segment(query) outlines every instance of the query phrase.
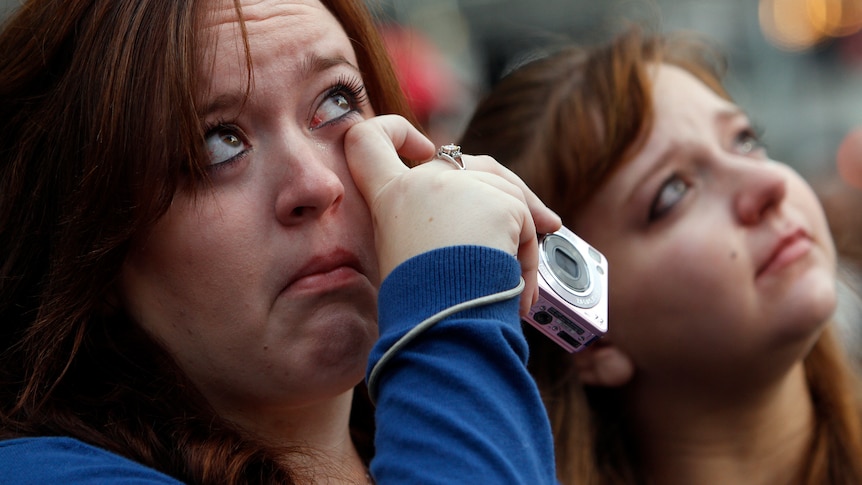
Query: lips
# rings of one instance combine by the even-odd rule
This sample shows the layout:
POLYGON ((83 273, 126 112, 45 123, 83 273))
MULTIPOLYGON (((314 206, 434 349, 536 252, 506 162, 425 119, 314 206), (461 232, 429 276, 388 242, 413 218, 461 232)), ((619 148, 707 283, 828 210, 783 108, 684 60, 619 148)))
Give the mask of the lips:
POLYGON ((809 252, 813 244, 810 238, 805 231, 801 229, 797 229, 779 238, 778 242, 772 247, 768 256, 760 266, 757 271, 756 278, 765 274, 777 271, 791 264, 802 257, 809 252))
POLYGON ((284 291, 291 289, 296 290, 306 289, 323 291, 341 286, 354 280, 364 274, 361 264, 357 256, 347 250, 334 250, 329 252, 315 255, 302 266, 285 286, 284 291))

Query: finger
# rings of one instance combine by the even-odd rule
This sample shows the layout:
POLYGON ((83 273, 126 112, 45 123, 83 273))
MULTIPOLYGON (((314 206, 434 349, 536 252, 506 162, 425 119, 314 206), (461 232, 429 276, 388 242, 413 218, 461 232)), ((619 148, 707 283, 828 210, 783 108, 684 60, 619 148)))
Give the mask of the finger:
POLYGON ((525 287, 520 299, 520 314, 523 316, 528 314, 530 307, 538 300, 538 263, 539 253, 536 229, 531 217, 527 217, 525 213, 518 250, 518 259, 521 266, 525 287))
POLYGON ((492 172, 504 178, 521 189, 524 195, 525 200, 530 210, 536 230, 540 234, 545 234, 557 231, 562 226, 560 216, 544 204, 541 200, 526 184, 519 176, 506 167, 501 164, 491 157, 483 155, 474 156, 464 155, 465 161, 469 170, 483 170, 492 172))
POLYGON ((411 159, 425 159, 433 156, 435 149, 432 143, 404 118, 394 115, 385 115, 369 119, 353 125, 346 133, 344 143, 347 162, 351 175, 368 203, 371 204, 377 192, 391 180, 409 169, 400 159, 398 155, 411 159))
POLYGON ((560 229, 562 225, 561 219, 559 215, 548 207, 531 191, 526 194, 528 206, 530 210, 537 233, 542 234, 546 234, 554 232, 560 229))
POLYGON ((858 188, 862 188, 862 126, 848 133, 842 142, 837 153, 837 166, 840 176, 849 184, 858 188))

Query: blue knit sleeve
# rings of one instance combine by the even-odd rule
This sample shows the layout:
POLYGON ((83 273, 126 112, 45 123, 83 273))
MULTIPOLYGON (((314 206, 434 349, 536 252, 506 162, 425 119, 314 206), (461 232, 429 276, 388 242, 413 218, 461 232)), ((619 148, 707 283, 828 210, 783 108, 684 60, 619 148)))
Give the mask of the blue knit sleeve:
POLYGON ((75 439, 62 437, 35 437, 0 441, 0 483, 22 485, 62 484, 67 485, 97 485, 110 484, 133 485, 181 485, 181 482, 148 467, 102 449, 84 443, 75 439))
MULTIPOLYGON (((556 484, 550 426, 536 386, 526 368, 528 349, 521 330, 517 297, 509 300, 458 312, 433 326, 399 352, 382 370, 378 383, 376 451, 370 468, 378 484, 433 483, 556 484)), ((500 251, 476 246, 456 246, 436 250, 416 257, 399 266, 383 283, 379 297, 380 339, 372 351, 369 371, 391 345, 418 323, 438 312, 461 302, 513 288, 519 283, 520 268, 516 259, 500 251)))

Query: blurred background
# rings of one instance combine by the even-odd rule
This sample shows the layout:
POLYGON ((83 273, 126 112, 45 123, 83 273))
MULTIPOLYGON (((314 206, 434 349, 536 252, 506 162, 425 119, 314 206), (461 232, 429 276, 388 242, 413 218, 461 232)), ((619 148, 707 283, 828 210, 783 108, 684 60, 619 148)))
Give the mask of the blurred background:
POLYGON ((760 130, 771 157, 791 165, 812 183, 823 201, 839 247, 854 263, 862 264, 862 191, 851 189, 838 179, 833 158, 843 137, 851 127, 862 125, 862 0, 365 0, 379 14, 404 87, 437 145, 457 139, 479 97, 509 69, 541 53, 544 47, 564 41, 590 44, 604 41, 632 21, 661 32, 696 31, 708 37, 727 55, 730 70, 726 85, 737 103, 747 111, 760 130))
MULTIPOLYGON (((862 124, 862 0, 354 0, 365 1, 376 11, 402 76, 404 86, 434 141, 440 144, 457 138, 478 98, 508 69, 541 52, 543 47, 563 40, 588 44, 602 41, 630 22, 641 22, 661 31, 693 30, 709 36, 727 55, 731 66, 728 86, 732 95, 750 114, 764 134, 764 140, 772 157, 790 164, 817 185, 827 199, 835 192, 843 194, 841 185, 835 185, 834 153, 841 139, 850 127, 862 124)), ((0 0, 0 14, 8 13, 22 0, 0 0)), ((842 202, 855 194, 838 197, 842 202)))
POLYGON ((418 98, 422 98, 422 79, 438 92, 440 100, 421 99, 422 110, 439 109, 448 129, 458 133, 476 98, 510 68, 540 52, 544 46, 564 40, 581 43, 600 42, 630 22, 644 23, 662 31, 694 30, 708 36, 727 54, 730 64, 728 86, 737 102, 748 110, 763 131, 770 154, 812 177, 831 176, 834 152, 845 131, 862 122, 862 0, 365 0, 379 11, 384 22, 393 22, 396 54, 413 60, 402 62, 402 69, 418 98), (428 64, 443 62, 442 66, 427 75, 428 64), (428 42, 438 51, 429 54, 428 42))

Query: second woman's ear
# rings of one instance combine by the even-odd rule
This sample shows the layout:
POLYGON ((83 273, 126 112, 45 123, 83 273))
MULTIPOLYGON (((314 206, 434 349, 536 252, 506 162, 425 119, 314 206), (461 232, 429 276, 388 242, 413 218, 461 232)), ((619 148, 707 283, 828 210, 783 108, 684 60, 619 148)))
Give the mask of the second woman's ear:
POLYGON ((621 387, 630 381, 634 375, 635 370, 634 363, 628 354, 611 342, 603 340, 574 355, 574 365, 579 379, 584 385, 607 387, 621 387))
POLYGON ((857 127, 846 135, 839 148, 836 155, 838 172, 847 183, 857 188, 862 188, 862 127, 857 127))

